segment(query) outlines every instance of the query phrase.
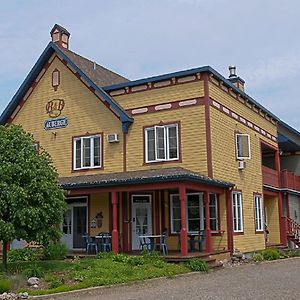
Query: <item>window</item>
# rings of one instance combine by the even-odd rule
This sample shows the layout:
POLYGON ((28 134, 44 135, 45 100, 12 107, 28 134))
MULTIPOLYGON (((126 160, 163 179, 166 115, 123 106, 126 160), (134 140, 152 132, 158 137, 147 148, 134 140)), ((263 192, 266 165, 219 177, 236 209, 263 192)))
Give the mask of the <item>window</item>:
POLYGON ((250 139, 248 134, 236 134, 236 153, 237 159, 250 159, 250 139))
POLYGON ((96 136, 91 136, 74 138, 73 142, 74 150, 74 170, 83 169, 93 168, 97 168, 101 167, 101 135, 94 135, 96 136))
POLYGON ((242 194, 239 192, 234 192, 232 193, 233 207, 233 231, 236 232, 243 232, 243 217, 242 198, 242 194))
POLYGON ((145 129, 145 146, 146 162, 166 161, 177 160, 179 159, 178 142, 178 124, 170 124, 172 125, 156 126, 145 129))
MULTIPOLYGON (((187 195, 186 207, 187 215, 187 228, 188 232, 197 232, 204 229, 204 220, 203 197, 203 193, 191 193, 187 195)), ((181 228, 180 204, 179 195, 173 193, 170 200, 171 212, 171 232, 174 233, 179 232, 181 228)))
POLYGON ((255 225, 255 230, 258 231, 262 231, 264 230, 263 223, 263 212, 262 197, 259 195, 255 195, 254 197, 254 201, 255 225))
POLYGON ((210 227, 211 231, 218 231, 219 227, 218 218, 218 201, 217 194, 210 194, 210 205, 209 203, 210 211, 210 227))

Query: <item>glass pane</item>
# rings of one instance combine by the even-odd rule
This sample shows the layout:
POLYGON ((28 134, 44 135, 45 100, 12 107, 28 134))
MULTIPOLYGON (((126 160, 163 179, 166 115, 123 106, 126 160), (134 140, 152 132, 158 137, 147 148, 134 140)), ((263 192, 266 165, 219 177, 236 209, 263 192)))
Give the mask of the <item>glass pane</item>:
POLYGON ((177 126, 175 127, 169 127, 168 129, 169 141, 169 159, 179 158, 178 157, 177 140, 177 126))
POLYGON ((238 157, 243 157, 247 158, 250 157, 249 148, 249 137, 248 135, 244 135, 238 134, 237 137, 237 151, 238 157))
POLYGON ((100 137, 94 137, 94 166, 99 166, 101 165, 100 150, 100 137))
POLYGON ((157 158, 160 159, 165 159, 165 128, 163 127, 156 127, 156 140, 157 154, 157 158))
POLYGON ((193 231, 199 231, 200 229, 200 224, 199 220, 190 220, 189 218, 188 223, 188 228, 190 232, 193 231))
POLYGON ((142 207, 140 208, 136 208, 136 233, 139 234, 147 234, 148 232, 148 209, 146 208, 142 208, 142 207))
POLYGON ((91 165, 91 139, 89 138, 83 138, 83 167, 90 167, 91 165))
POLYGON ((212 231, 216 231, 217 229, 217 220, 215 219, 210 219, 210 226, 212 231))
POLYGON ((75 168, 81 168, 81 139, 77 140, 75 142, 75 149, 76 155, 75 153, 76 157, 75 168))
POLYGON ((173 228, 174 232, 179 232, 181 228, 180 221, 181 220, 173 220, 173 228))
POLYGON ((192 208, 188 208, 188 218, 191 219, 200 219, 200 212, 199 207, 190 207, 192 208))
POLYGON ((199 196, 197 195, 188 195, 188 201, 187 199, 188 205, 188 207, 199 207, 199 196))
POLYGON ((215 207, 210 207, 210 218, 217 218, 217 214, 216 209, 215 207))
POLYGON ((180 208, 178 207, 173 207, 173 219, 180 219, 181 218, 180 213, 180 208))
POLYGON ((147 148, 148 154, 147 152, 147 157, 148 161, 152 161, 155 160, 155 135, 154 128, 152 129, 148 129, 146 130, 147 148))

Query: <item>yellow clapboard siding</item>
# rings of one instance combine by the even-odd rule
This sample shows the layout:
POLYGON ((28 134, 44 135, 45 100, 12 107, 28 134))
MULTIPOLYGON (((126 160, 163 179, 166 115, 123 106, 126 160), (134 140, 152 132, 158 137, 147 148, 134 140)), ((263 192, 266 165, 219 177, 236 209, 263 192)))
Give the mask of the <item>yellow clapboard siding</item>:
POLYGON ((41 147, 45 148, 51 156, 60 176, 72 176, 97 173, 118 172, 123 171, 122 136, 122 132, 121 123, 105 105, 62 63, 56 58, 51 65, 12 123, 21 124, 26 131, 31 132, 36 140, 40 142, 41 147), (88 133, 98 133, 103 132, 104 164, 104 170, 92 170, 76 172, 72 173, 72 137, 84 135, 88 133), (54 99, 64 99, 65 105, 61 117, 67 117, 69 125, 63 129, 52 130, 44 131, 44 122, 50 118, 47 114, 45 108, 47 102, 54 99), (61 83, 57 91, 54 91, 51 84, 51 74, 56 67, 61 72, 61 83), (118 133, 120 142, 111 144, 107 142, 106 135, 112 133, 118 133), (52 135, 55 130, 56 136, 52 135))
POLYGON ((268 242, 271 243, 276 244, 280 243, 280 232, 278 218, 279 213, 278 210, 278 198, 276 197, 266 196, 265 194, 264 201, 264 205, 266 214, 267 212, 267 216, 268 222, 267 222, 269 233, 268 242))
POLYGON ((117 96, 112 97, 124 108, 127 109, 131 108, 135 108, 164 103, 172 101, 182 100, 187 99, 204 96, 204 86, 203 81, 196 81, 189 83, 181 84, 173 86, 164 87, 156 89, 129 94, 117 96))
POLYGON ((181 167, 207 174, 207 169, 206 140, 204 116, 204 106, 196 106, 194 107, 166 111, 150 114, 146 114, 135 117, 134 125, 130 128, 127 139, 127 171, 140 170, 159 168, 181 167), (146 126, 157 125, 161 122, 166 123, 175 122, 180 120, 181 132, 181 142, 182 162, 155 163, 151 163, 144 165, 144 141, 143 137, 144 133, 143 127, 146 126))
POLYGON ((277 127, 273 124, 252 110, 224 91, 214 84, 213 83, 209 83, 209 96, 218 101, 229 109, 255 124, 271 134, 275 136, 277 136, 277 127))

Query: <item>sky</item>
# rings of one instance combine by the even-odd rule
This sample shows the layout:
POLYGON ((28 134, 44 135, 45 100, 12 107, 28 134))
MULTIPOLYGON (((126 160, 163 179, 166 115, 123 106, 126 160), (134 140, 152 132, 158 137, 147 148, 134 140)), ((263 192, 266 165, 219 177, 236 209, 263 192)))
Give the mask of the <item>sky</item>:
POLYGON ((214 68, 225 77, 229 76, 228 65, 237 65, 237 75, 245 80, 245 92, 281 119, 300 131, 300 96, 298 89, 300 82, 300 45, 299 30, 300 0, 253 0, 249 1, 221 0, 125 0, 58 0, 11 0, 1 2, 0 17, 0 115, 9 102, 50 40, 50 31, 55 23, 62 25, 71 33, 70 42, 70 49, 132 80, 208 65, 214 68))

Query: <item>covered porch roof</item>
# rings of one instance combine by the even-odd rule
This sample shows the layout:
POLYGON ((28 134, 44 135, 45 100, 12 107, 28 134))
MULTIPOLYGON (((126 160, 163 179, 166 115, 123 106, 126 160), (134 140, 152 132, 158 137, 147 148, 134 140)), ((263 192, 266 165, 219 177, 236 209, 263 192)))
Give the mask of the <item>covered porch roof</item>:
POLYGON ((170 183, 174 184, 187 182, 193 184, 205 185, 217 188, 229 188, 234 186, 234 184, 220 180, 214 179, 202 174, 179 167, 172 167, 174 168, 155 169, 151 170, 133 171, 103 174, 83 175, 68 177, 63 177, 59 178, 59 182, 62 187, 67 190, 72 190, 98 188, 103 189, 107 188, 123 190, 128 186, 132 186, 133 185, 145 188, 150 188, 154 183, 156 188, 165 186, 165 184, 170 183))

